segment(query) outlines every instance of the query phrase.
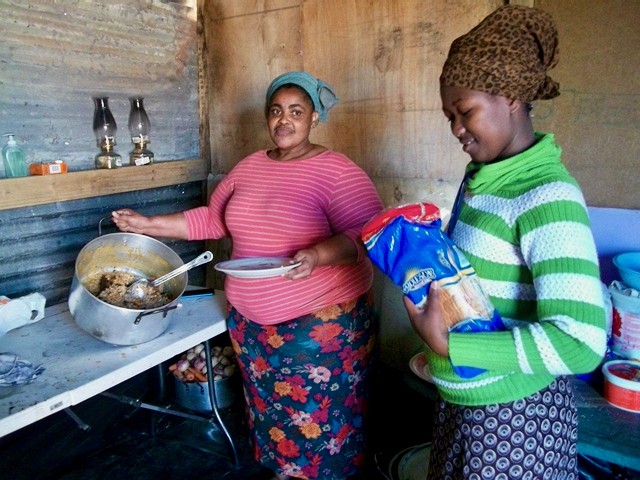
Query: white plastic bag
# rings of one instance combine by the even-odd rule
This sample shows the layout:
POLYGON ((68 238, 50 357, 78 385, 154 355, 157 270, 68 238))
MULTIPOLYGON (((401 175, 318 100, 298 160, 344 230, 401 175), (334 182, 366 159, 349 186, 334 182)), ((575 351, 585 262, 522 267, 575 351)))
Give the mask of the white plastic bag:
POLYGON ((11 330, 29 324, 37 322, 44 317, 45 309, 46 299, 41 293, 33 293, 13 300, 5 296, 0 296, 0 337, 11 330))
POLYGON ((37 376, 45 371, 45 367, 41 365, 34 367, 32 363, 22 359, 12 353, 6 352, 0 354, 0 387, 28 384, 35 380, 37 376))

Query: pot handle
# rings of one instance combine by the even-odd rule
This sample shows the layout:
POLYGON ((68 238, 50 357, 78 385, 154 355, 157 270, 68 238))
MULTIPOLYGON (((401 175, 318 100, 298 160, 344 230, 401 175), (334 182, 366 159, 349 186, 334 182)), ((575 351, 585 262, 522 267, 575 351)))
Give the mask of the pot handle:
POLYGON ((106 220, 110 220, 113 221, 111 215, 107 215, 109 216, 102 217, 99 221, 98 226, 98 236, 102 236, 102 222, 106 220))
POLYGON ((162 313, 164 318, 170 310, 176 309, 181 304, 175 304, 177 305, 163 307, 163 308, 147 312, 142 312, 138 314, 134 322, 134 325, 138 325, 144 316, 150 315, 158 313, 162 313))

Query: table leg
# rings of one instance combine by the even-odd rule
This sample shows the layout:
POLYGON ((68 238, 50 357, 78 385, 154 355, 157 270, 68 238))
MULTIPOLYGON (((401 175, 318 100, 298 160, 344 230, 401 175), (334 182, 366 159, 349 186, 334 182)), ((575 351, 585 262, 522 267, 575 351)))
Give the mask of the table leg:
MULTIPOLYGON (((231 448, 235 465, 239 467, 239 459, 235 444, 227 428, 222 419, 218 408, 218 404, 212 365, 211 361, 212 357, 211 349, 209 341, 205 341, 204 345, 207 365, 208 367, 207 384, 212 407, 213 417, 202 414, 193 414, 161 406, 143 402, 138 399, 132 398, 125 395, 117 395, 107 391, 101 393, 103 396, 114 399, 121 402, 138 408, 142 408, 158 412, 174 415, 193 420, 204 421, 215 421, 222 431, 231 448)), ((165 399, 166 388, 163 370, 163 364, 159 364, 157 368, 159 383, 158 397, 161 401, 165 399)), ((83 422, 78 418, 73 416, 71 412, 67 412, 78 424, 82 428, 83 422)))
POLYGON ((217 399, 214 382, 213 370, 211 361, 212 357, 209 341, 205 341, 204 343, 207 365, 207 381, 212 407, 213 412, 221 429, 222 430, 230 445, 234 456, 235 465, 239 467, 239 460, 235 445, 231 436, 220 416, 217 405, 217 399))
POLYGON ((107 391, 100 393, 105 397, 113 399, 125 404, 130 405, 136 408, 140 408, 173 415, 193 420, 209 422, 213 420, 211 418, 196 414, 192 414, 180 411, 170 408, 156 405, 140 401, 141 400, 123 395, 117 395, 107 391))
POLYGON ((164 373, 166 370, 165 368, 166 366, 164 361, 156 366, 157 374, 157 398, 160 403, 164 403, 166 400, 166 382, 164 373))
POLYGON ((89 431, 91 428, 91 426, 83 421, 70 407, 68 407, 63 410, 67 413, 67 415, 75 421, 79 428, 85 431, 89 431))

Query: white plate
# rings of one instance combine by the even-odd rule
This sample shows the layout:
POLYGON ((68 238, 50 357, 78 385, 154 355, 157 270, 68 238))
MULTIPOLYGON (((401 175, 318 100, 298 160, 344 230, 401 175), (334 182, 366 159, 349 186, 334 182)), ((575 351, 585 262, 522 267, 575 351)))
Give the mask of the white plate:
POLYGON ((401 460, 398 466, 398 470, 399 480, 422 480, 426 478, 428 471, 430 448, 430 444, 426 444, 415 448, 404 456, 401 460))
POLYGON ((430 448, 431 442, 426 443, 407 448, 397 453, 391 461, 389 465, 389 478, 393 480, 423 480, 427 477, 429 460, 430 448))
POLYGON ((256 258, 249 258, 225 261, 215 265, 215 269, 232 276, 240 278, 264 278, 280 276, 290 270, 299 266, 301 262, 290 264, 291 259, 284 257, 258 257, 256 258))
POLYGON ((410 368, 414 374, 416 374, 420 378, 428 382, 433 383, 433 379, 430 372, 425 353, 423 352, 417 354, 412 357, 409 363, 410 368))

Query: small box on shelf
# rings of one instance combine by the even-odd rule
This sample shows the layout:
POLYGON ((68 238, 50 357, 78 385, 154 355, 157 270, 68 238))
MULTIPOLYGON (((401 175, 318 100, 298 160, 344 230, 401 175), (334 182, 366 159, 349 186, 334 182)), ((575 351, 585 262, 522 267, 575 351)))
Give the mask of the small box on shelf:
POLYGON ((60 174, 67 173, 68 167, 66 163, 62 160, 58 160, 48 163, 33 163, 29 165, 29 171, 31 175, 45 175, 60 174))

